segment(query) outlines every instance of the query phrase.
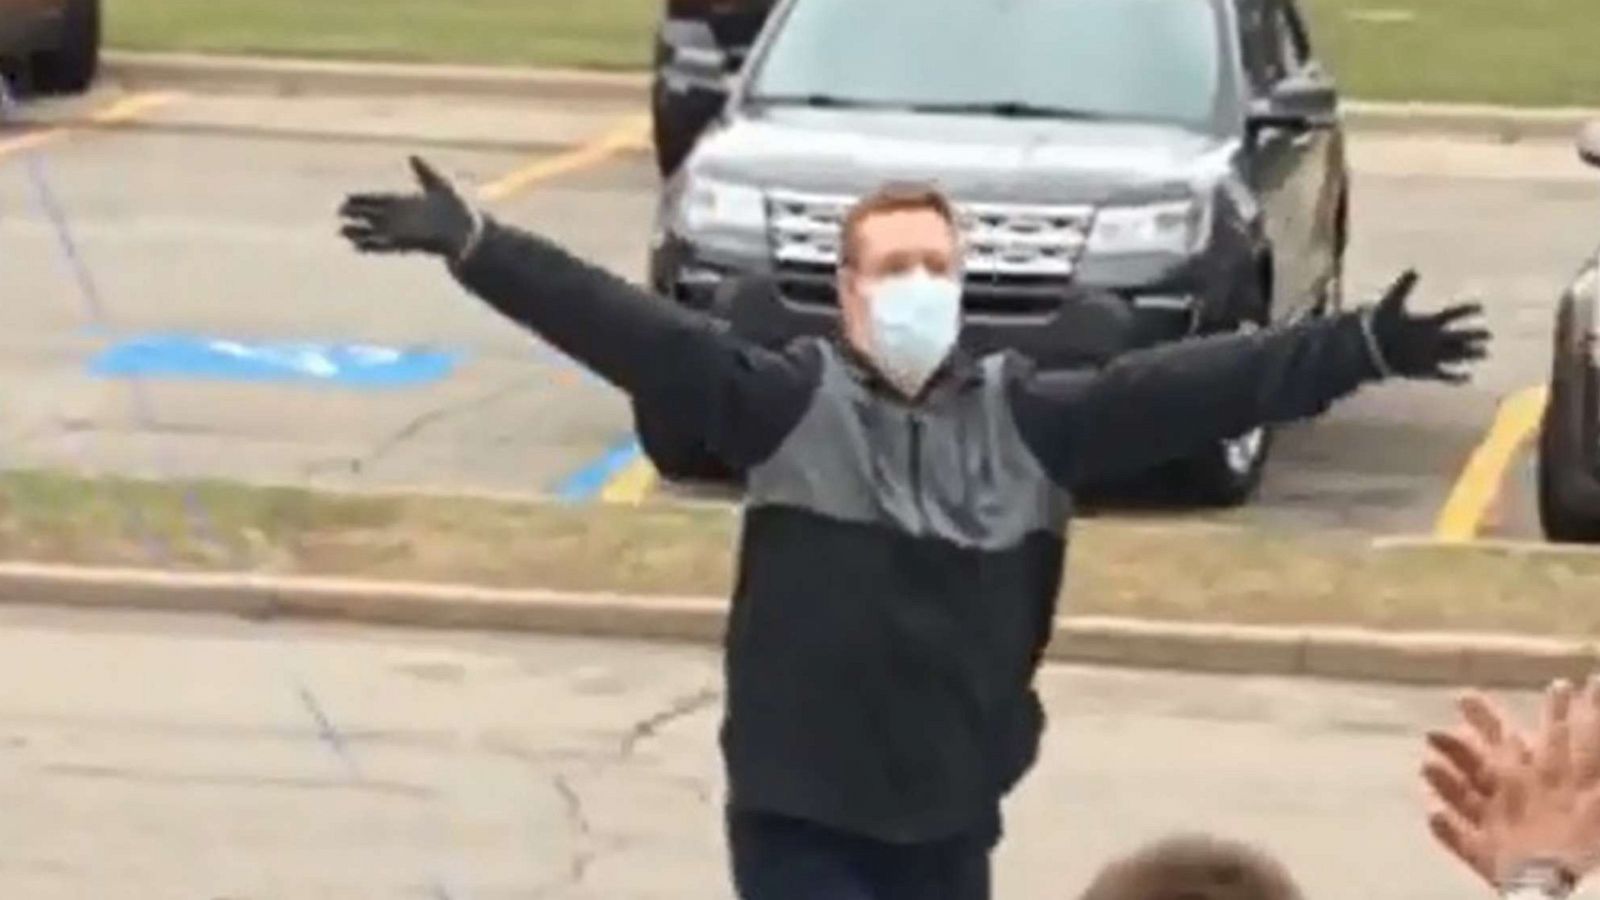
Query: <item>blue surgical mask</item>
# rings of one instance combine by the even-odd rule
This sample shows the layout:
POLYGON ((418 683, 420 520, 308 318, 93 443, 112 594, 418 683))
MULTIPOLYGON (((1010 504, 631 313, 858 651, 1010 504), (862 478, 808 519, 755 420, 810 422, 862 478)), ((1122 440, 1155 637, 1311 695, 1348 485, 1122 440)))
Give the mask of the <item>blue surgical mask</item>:
POLYGON ((925 270, 919 269, 911 273, 886 278, 868 290, 870 353, 881 374, 907 397, 917 396, 954 348, 960 333, 962 286, 956 279, 931 275, 925 270))

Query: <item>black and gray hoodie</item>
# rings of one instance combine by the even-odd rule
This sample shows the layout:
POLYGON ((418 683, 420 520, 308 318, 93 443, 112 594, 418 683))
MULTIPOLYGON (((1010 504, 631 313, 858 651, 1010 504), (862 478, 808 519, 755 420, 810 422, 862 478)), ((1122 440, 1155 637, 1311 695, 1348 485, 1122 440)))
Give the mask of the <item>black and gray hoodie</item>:
POLYGON ((465 286, 606 379, 744 479, 747 497, 726 648, 727 709, 721 737, 733 807, 786 815, 889 842, 932 841, 982 827, 1035 758, 1044 718, 1032 684, 1056 609, 1074 486, 1147 469, 1263 423, 1309 417, 1378 375, 1354 314, 1237 336, 1198 339, 1129 354, 1101 369, 1039 372, 1020 356, 954 357, 915 404, 903 401, 840 343, 804 339, 778 352, 747 343, 708 320, 586 264, 540 238, 489 222, 483 241, 454 271, 465 286))

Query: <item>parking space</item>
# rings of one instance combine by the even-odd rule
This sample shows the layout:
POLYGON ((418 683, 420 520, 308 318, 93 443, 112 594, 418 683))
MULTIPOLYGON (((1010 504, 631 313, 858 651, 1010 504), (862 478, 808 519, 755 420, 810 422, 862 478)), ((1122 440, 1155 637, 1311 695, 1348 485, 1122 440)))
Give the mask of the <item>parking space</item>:
MULTIPOLYGON (((0 365, 11 388, 2 416, 8 464, 72 464, 152 475, 232 475, 295 483, 305 481, 536 492, 612 440, 625 420, 619 399, 461 293, 437 264, 421 260, 360 258, 337 241, 334 209, 350 189, 406 189, 405 147, 130 130, 50 143, 44 173, 100 292, 106 321, 96 322, 66 267, 55 222, 41 212, 35 185, 21 159, 0 169, 0 204, 22 213, 0 221, 0 243, 7 247, 9 287, 0 365), (389 347, 443 347, 460 352, 462 363, 447 379, 406 391, 321 389, 186 381, 151 381, 144 409, 126 383, 90 379, 84 369, 91 352, 118 339, 173 332, 241 340, 358 341, 389 347)), ((539 155, 434 148, 428 156, 470 185, 494 185, 509 174, 534 181, 497 193, 496 210, 514 220, 544 219, 546 231, 615 265, 624 254, 586 211, 609 208, 615 220, 639 220, 646 212, 604 185, 564 184, 524 208, 522 196, 560 152, 539 155)), ((78 122, 88 111, 70 107, 47 112, 78 122)))
MULTIPOLYGON (((417 150, 486 194, 497 214, 552 237, 629 278, 641 276, 656 187, 637 110, 385 99, 170 96, 129 108, 130 97, 100 96, 28 109, 35 131, 10 128, 0 143, 0 257, 8 290, 0 322, 0 373, 9 389, 0 408, 0 465, 71 465, 162 476, 234 476, 286 483, 572 496, 628 502, 702 496, 658 484, 627 447, 629 416, 621 398, 461 293, 435 262, 358 257, 337 240, 334 209, 348 190, 407 188, 406 154, 417 150), (355 342, 392 349, 439 348, 457 355, 446 378, 404 388, 151 379, 141 400, 125 381, 96 378, 85 368, 95 354, 122 339, 179 333, 232 341, 355 342), (61 232, 40 204, 24 151, 37 152, 75 244, 100 290, 104 321, 85 304, 61 250, 61 232), (117 131, 92 128, 7 152, 3 141, 93 121, 123 103, 117 131)), ((1260 501, 1221 519, 1279 527, 1337 527, 1383 534, 1431 533, 1504 397, 1543 381, 1555 295, 1590 246, 1600 185, 1590 185, 1562 145, 1435 145, 1423 140, 1359 138, 1351 293, 1366 297, 1408 265, 1422 269, 1424 304, 1477 295, 1487 301, 1498 340, 1494 358, 1472 387, 1458 390, 1412 385, 1373 389, 1319 421, 1284 432, 1260 501)), ((1473 529, 1489 535, 1532 537, 1523 457, 1508 458, 1510 494, 1482 502, 1473 529)))
MULTIPOLYGON (((1295 430, 1278 457, 1256 514, 1272 509, 1386 533, 1421 534, 1439 530, 1453 492, 1472 489, 1483 499, 1472 528, 1481 536, 1536 539, 1537 519, 1529 515, 1532 488, 1525 446, 1513 445, 1500 466, 1468 471, 1474 453, 1490 441, 1508 441, 1509 432, 1492 433, 1502 403, 1547 379, 1555 304, 1561 290, 1592 246, 1600 184, 1584 173, 1569 147, 1478 149, 1452 160, 1429 141, 1370 142, 1356 147, 1356 201, 1351 280, 1357 296, 1374 291, 1390 274, 1412 265, 1424 273, 1423 303, 1438 304, 1460 297, 1483 299, 1496 340, 1492 357, 1466 390, 1401 385, 1374 389, 1314 425, 1295 430)), ((1529 437, 1528 428, 1510 428, 1517 438, 1529 437)))
MULTIPOLYGON (((727 898, 717 755, 719 659, 702 648, 504 635, 434 634, 341 627, 251 626, 203 618, 8 609, 0 611, 0 666, 10 686, 0 701, 9 777, 2 781, 5 884, 27 900, 190 898, 435 898, 446 895, 481 900, 727 898), (319 734, 299 697, 311 695, 338 730, 319 734)), ((1158 835, 1195 826, 1271 847, 1319 899, 1382 897, 1402 870, 1410 900, 1470 897, 1476 886, 1431 847, 1414 800, 1416 733, 1447 719, 1449 701, 1439 691, 1047 666, 1038 679, 1052 728, 1038 766, 1006 806, 1008 836, 997 857, 998 897, 1060 900, 1063 884, 1085 884, 1100 861, 1158 835)))

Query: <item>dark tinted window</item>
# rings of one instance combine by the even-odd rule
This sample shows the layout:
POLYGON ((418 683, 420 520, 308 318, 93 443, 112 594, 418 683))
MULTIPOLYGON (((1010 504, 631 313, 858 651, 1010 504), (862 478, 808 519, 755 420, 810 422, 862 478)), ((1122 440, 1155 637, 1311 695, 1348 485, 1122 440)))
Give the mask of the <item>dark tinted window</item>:
POLYGON ((1261 92, 1304 68, 1310 61, 1310 47, 1303 21, 1293 5, 1285 0, 1240 0, 1241 33, 1240 38, 1246 68, 1253 88, 1261 92))
POLYGON ((1221 77, 1218 9, 1211 0, 803 0, 793 7, 750 84, 751 95, 825 96, 870 103, 916 105, 1013 103, 1073 110, 1100 116, 1202 125, 1212 120, 1221 77))

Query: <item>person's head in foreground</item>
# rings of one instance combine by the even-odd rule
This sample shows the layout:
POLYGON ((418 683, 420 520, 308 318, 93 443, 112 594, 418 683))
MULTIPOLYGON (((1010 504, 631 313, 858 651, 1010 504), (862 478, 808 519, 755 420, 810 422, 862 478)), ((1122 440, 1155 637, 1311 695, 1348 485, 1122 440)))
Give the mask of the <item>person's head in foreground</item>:
POLYGON ((843 224, 837 285, 845 340, 858 352, 870 360, 886 380, 907 397, 917 397, 957 344, 961 330, 962 258, 956 215, 950 202, 935 186, 913 183, 895 183, 880 188, 853 205, 843 224))
POLYGON ((1081 896, 1079 900, 1301 900, 1301 892, 1284 866, 1271 856, 1249 845, 1204 835, 1182 835, 1154 843, 1104 867, 1081 896))
POLYGON ((1505 897, 1564 898, 1600 863, 1600 677, 1592 677, 1580 693, 1568 682, 1558 681, 1547 690, 1538 726, 1530 732, 1520 728, 1505 711, 1480 693, 1467 693, 1458 703, 1462 721, 1452 730, 1427 735, 1431 753, 1422 770, 1436 802, 1428 822, 1439 842, 1505 897))

